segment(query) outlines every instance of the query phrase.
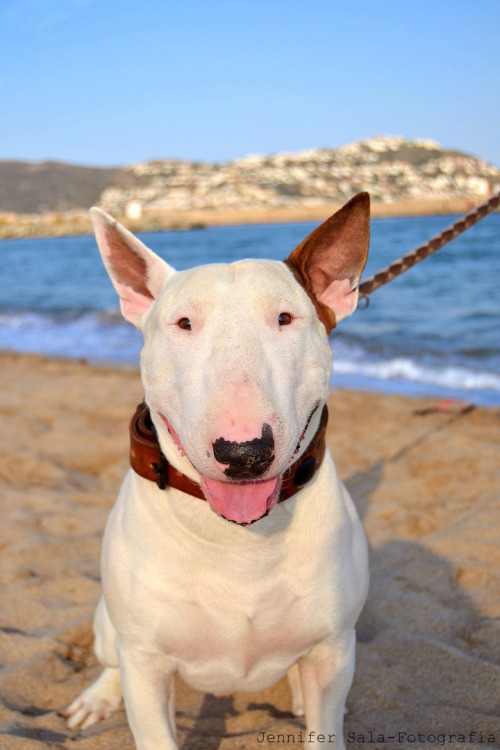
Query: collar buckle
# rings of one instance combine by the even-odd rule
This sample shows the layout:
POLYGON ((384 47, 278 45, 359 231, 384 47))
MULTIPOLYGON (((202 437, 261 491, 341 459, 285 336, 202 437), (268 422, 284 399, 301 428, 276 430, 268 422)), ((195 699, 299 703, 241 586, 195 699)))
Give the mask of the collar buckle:
POLYGON ((161 451, 159 457, 159 462, 151 464, 154 472, 155 472, 157 478, 156 483, 160 490, 164 490, 168 485, 168 468, 169 464, 166 458, 161 451))

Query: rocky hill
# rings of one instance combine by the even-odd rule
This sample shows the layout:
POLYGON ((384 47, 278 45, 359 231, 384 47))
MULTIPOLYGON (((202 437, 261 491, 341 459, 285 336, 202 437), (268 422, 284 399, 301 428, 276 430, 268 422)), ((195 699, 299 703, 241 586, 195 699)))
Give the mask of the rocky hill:
POLYGON ((312 149, 295 153, 280 153, 273 155, 252 155, 224 163, 193 162, 175 159, 156 160, 113 169, 84 167, 53 162, 31 163, 0 161, 0 210, 21 213, 40 213, 44 211, 62 211, 77 208, 85 209, 96 202, 114 212, 135 214, 145 209, 182 209, 272 207, 343 201, 359 190, 368 190, 374 200, 390 202, 406 198, 476 198, 486 196, 500 185, 500 169, 480 158, 444 149, 434 141, 421 139, 408 141, 401 137, 382 136, 348 144, 338 148, 312 149))
POLYGON ((325 217, 337 206, 360 190, 369 190, 375 215, 459 212, 500 189, 500 169, 480 158, 442 148, 437 142, 426 139, 407 140, 402 137, 380 136, 335 148, 311 149, 295 153, 284 152, 272 155, 252 155, 224 163, 193 162, 176 159, 155 160, 112 169, 102 169, 47 162, 41 164, 0 161, 0 237, 22 236, 38 234, 68 234, 90 232, 87 209, 97 203, 136 230, 146 230, 209 224, 264 221, 311 220, 325 217))
POLYGON ((500 186, 500 169, 482 159, 442 148, 434 141, 421 139, 408 141, 401 137, 382 136, 356 142, 334 149, 310 149, 302 152, 247 156, 227 163, 196 163, 172 159, 134 164, 124 170, 128 179, 128 188, 109 187, 100 195, 100 204, 109 211, 134 218, 151 211, 264 208, 312 206, 319 204, 342 202, 361 190, 369 190, 373 201, 394 202, 404 199, 442 199, 465 198, 475 201, 484 198, 500 186))
POLYGON ((38 163, 15 161, 0 161, 0 211, 10 211, 21 214, 30 213, 41 213, 47 211, 64 211, 76 208, 87 208, 97 201, 102 192, 109 186, 126 187, 126 175, 122 169, 97 168, 78 166, 50 161, 38 163))

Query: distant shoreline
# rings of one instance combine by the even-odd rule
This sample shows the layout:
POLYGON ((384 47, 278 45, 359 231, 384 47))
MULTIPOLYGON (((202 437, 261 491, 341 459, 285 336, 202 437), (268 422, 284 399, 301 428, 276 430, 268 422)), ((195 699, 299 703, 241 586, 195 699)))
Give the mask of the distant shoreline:
MULTIPOLYGON (((334 202, 303 206, 299 205, 274 208, 233 208, 221 210, 212 209, 173 211, 148 211, 139 219, 131 220, 124 216, 116 215, 117 219, 131 230, 137 233, 199 229, 218 226, 229 226, 307 222, 321 222, 337 210, 341 204, 334 202)), ((8 213, 0 214, 0 239, 35 238, 92 235, 92 228, 87 210, 65 212, 49 212, 42 214, 22 214, 8 213)), ((465 213, 473 207, 474 203, 469 198, 451 199, 430 199, 403 200, 391 203, 376 201, 372 202, 372 218, 410 217, 440 215, 453 215, 465 213)))

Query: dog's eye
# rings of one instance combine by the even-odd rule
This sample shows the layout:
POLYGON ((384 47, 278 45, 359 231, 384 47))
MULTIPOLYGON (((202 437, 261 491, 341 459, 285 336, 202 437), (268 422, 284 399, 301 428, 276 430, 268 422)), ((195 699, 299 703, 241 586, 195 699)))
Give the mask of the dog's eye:
POLYGON ((178 327, 184 330, 191 330, 191 322, 188 318, 184 317, 177 322, 178 327))
POLYGON ((280 314, 278 318, 279 326, 283 326, 288 325, 292 322, 292 315, 286 312, 284 312, 280 314))

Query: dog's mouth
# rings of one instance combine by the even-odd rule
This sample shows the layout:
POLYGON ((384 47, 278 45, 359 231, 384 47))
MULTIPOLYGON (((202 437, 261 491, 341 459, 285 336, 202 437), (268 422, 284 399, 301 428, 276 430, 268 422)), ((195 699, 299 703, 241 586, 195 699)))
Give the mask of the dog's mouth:
POLYGON ((279 475, 267 480, 248 482, 228 482, 216 480, 200 474, 202 489, 213 511, 227 520, 242 524, 250 524, 266 515, 274 506, 278 497, 281 479, 279 475))
MULTIPOLYGON (((199 472, 201 487, 212 510, 218 515, 229 521, 246 525, 258 520, 267 514, 274 506, 278 497, 282 477, 278 475, 266 480, 248 481, 219 481, 199 472)), ((160 413, 162 419, 182 456, 187 455, 176 432, 171 424, 164 415, 160 413)))
MULTIPOLYGON (((200 484, 203 492, 212 510, 221 517, 232 522, 244 525, 250 524, 267 515, 277 502, 281 483, 281 474, 263 480, 245 481, 223 481, 214 479, 204 474, 197 469, 200 476, 200 484)), ((182 456, 187 455, 178 436, 171 424, 164 415, 160 413, 162 419, 182 456)), ((307 420, 294 454, 298 453, 311 419, 320 404, 316 402, 307 420)))

